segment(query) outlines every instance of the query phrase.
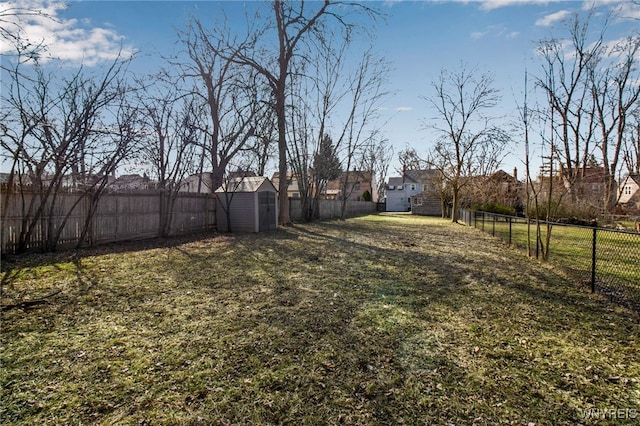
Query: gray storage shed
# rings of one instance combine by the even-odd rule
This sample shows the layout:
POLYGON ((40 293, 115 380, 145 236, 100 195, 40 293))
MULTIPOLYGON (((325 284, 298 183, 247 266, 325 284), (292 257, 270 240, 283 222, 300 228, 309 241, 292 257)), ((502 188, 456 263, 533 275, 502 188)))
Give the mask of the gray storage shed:
POLYGON ((217 199, 216 214, 218 232, 228 232, 227 219, 227 209, 229 212, 232 232, 258 232, 276 229, 278 225, 277 202, 277 189, 267 177, 246 177, 231 179, 215 191, 217 199))

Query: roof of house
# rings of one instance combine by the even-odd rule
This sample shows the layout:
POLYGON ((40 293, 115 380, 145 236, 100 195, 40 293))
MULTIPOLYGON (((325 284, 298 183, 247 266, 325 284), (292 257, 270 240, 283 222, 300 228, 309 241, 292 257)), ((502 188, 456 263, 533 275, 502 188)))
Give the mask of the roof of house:
POLYGON ((348 184, 354 184, 358 183, 369 184, 372 180, 372 176, 371 172, 367 171, 361 171, 354 170, 347 172, 343 172, 338 179, 331 180, 327 182, 327 189, 340 189, 345 182, 345 179, 348 184))
MULTIPOLYGON (((292 172, 287 172, 288 191, 299 191, 299 187, 297 179, 293 174, 292 172)), ((274 187, 278 188, 280 179, 280 173, 278 172, 274 172, 272 176, 271 181, 274 186, 274 187)))
POLYGON ((226 182, 215 191, 216 193, 229 192, 255 192, 259 190, 265 182, 273 188, 273 190, 276 190, 275 186, 272 183, 267 177, 245 177, 243 178, 233 178, 226 182), (229 191, 226 190, 228 184, 229 191))
POLYGON ((393 186, 402 185, 403 183, 403 178, 401 177, 390 177, 389 180, 389 186, 393 186))
POLYGON ((517 178, 511 174, 508 173, 503 170, 498 170, 489 176, 489 179, 493 181, 499 181, 514 182, 519 182, 517 178))
POLYGON ((138 174, 128 174, 126 175, 122 175, 117 178, 114 182, 119 182, 117 183, 126 182, 133 182, 142 180, 147 181, 150 179, 146 176, 141 176, 138 174))
POLYGON ((256 175, 254 172, 246 170, 237 170, 228 173, 228 177, 231 178, 254 177, 256 177, 256 175))
POLYGON ((640 186, 640 174, 629 174, 625 180, 625 182, 630 179, 634 181, 636 184, 640 186))
POLYGON ((431 180, 438 171, 431 169, 425 170, 406 170, 405 175, 405 182, 412 183, 425 183, 431 180))
POLYGON ((429 199, 439 199, 439 198, 435 196, 432 192, 428 191, 423 191, 419 193, 412 196, 412 198, 429 199))
POLYGON ((425 184, 430 182, 434 177, 437 173, 437 170, 431 169, 425 170, 406 170, 403 177, 389 177, 389 185, 395 185, 393 186, 402 185, 408 183, 416 183, 425 184))

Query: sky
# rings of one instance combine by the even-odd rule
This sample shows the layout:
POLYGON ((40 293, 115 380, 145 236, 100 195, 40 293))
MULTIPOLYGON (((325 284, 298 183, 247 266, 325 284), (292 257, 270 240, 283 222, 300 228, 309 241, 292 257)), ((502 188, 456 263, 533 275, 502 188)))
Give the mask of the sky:
MULTIPOLYGON (((425 156, 436 136, 426 127, 436 115, 426 98, 433 95, 431 84, 443 69, 459 69, 462 63, 493 75, 495 88, 500 90, 502 100, 492 114, 500 117, 505 126, 517 119, 518 106, 523 104, 525 68, 531 80, 541 73, 541 64, 535 54, 536 41, 561 33, 562 20, 575 11, 582 13, 593 3, 580 1, 525 0, 451 1, 415 1, 392 0, 367 3, 383 13, 385 18, 371 27, 373 50, 389 61, 392 67, 388 88, 390 94, 380 106, 384 134, 397 152, 407 147, 414 148, 425 156)), ((220 13, 221 8, 232 17, 240 13, 243 9, 255 7, 258 3, 238 1, 71 1, 66 4, 36 0, 0 2, 0 12, 25 3, 32 7, 42 7, 48 14, 57 17, 55 21, 33 18, 23 29, 35 40, 45 40, 52 55, 63 59, 71 66, 82 63, 85 68, 99 67, 114 59, 121 49, 124 55, 137 52, 132 68, 135 72, 150 73, 162 65, 161 54, 167 55, 176 50, 176 30, 185 26, 190 13, 197 15, 205 22, 220 13)), ((610 0, 595 1, 599 16, 614 7, 623 18, 616 19, 609 25, 608 37, 613 39, 640 27, 640 5, 610 0)), ((517 136, 508 150, 502 169, 511 173, 514 167, 523 170, 524 147, 517 136)), ((394 175, 399 165, 395 156, 389 174, 394 175)), ((0 53, 6 53, 7 46, 0 43, 0 53)), ((531 153, 536 165, 535 144, 531 153)), ((5 18, 4 24, 11 30, 5 18)))

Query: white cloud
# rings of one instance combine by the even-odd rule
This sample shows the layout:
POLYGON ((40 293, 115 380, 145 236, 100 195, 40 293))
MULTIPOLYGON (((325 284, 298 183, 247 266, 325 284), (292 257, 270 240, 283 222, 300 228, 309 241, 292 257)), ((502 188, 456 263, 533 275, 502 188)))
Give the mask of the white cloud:
POLYGON ((562 1, 560 0, 480 0, 480 8, 483 10, 492 10, 504 7, 524 5, 528 5, 537 4, 545 5, 547 4, 562 1))
POLYGON ((540 19, 536 20, 535 25, 540 26, 550 26, 557 22, 561 21, 568 17, 572 13, 567 10, 560 10, 560 11, 547 15, 540 19))
POLYGON ((385 0, 384 2, 384 6, 389 7, 389 8, 394 6, 397 3, 399 3, 403 1, 404 0, 385 0))
POLYGON ((395 111, 400 112, 405 112, 412 111, 413 109, 413 107, 409 106, 402 106, 397 108, 396 107, 395 111))
POLYGON ((631 2, 619 2, 614 8, 618 17, 621 19, 629 19, 640 20, 640 4, 631 2))
POLYGON ((501 25, 490 25, 483 31, 479 31, 473 32, 469 35, 473 39, 478 39, 482 38, 486 36, 492 36, 501 38, 512 39, 516 38, 520 33, 516 31, 509 31, 508 27, 501 25))
MULTIPOLYGON (((32 0, 15 0, 0 2, 0 13, 3 29, 9 34, 20 37, 21 41, 27 41, 34 45, 44 45, 46 50, 39 59, 43 62, 53 58, 62 60, 69 65, 82 63, 86 66, 93 66, 102 61, 115 59, 119 56, 124 57, 130 57, 134 52, 132 47, 124 44, 124 37, 120 35, 114 30, 95 26, 87 19, 66 19, 61 16, 61 12, 66 10, 66 5, 58 1, 32 0)), ((3 36, 0 40, 0 54, 10 53, 14 48, 3 36)))

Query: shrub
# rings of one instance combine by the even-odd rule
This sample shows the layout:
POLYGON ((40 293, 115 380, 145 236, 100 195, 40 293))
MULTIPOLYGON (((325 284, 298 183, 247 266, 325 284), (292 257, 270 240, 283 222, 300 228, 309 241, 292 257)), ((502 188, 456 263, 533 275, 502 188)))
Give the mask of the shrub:
POLYGON ((367 190, 365 190, 362 195, 362 197, 361 197, 363 201, 372 201, 372 197, 371 193, 367 190))
POLYGON ((515 208, 498 203, 489 202, 475 207, 475 210, 491 213, 506 215, 515 215, 516 211, 515 208))

